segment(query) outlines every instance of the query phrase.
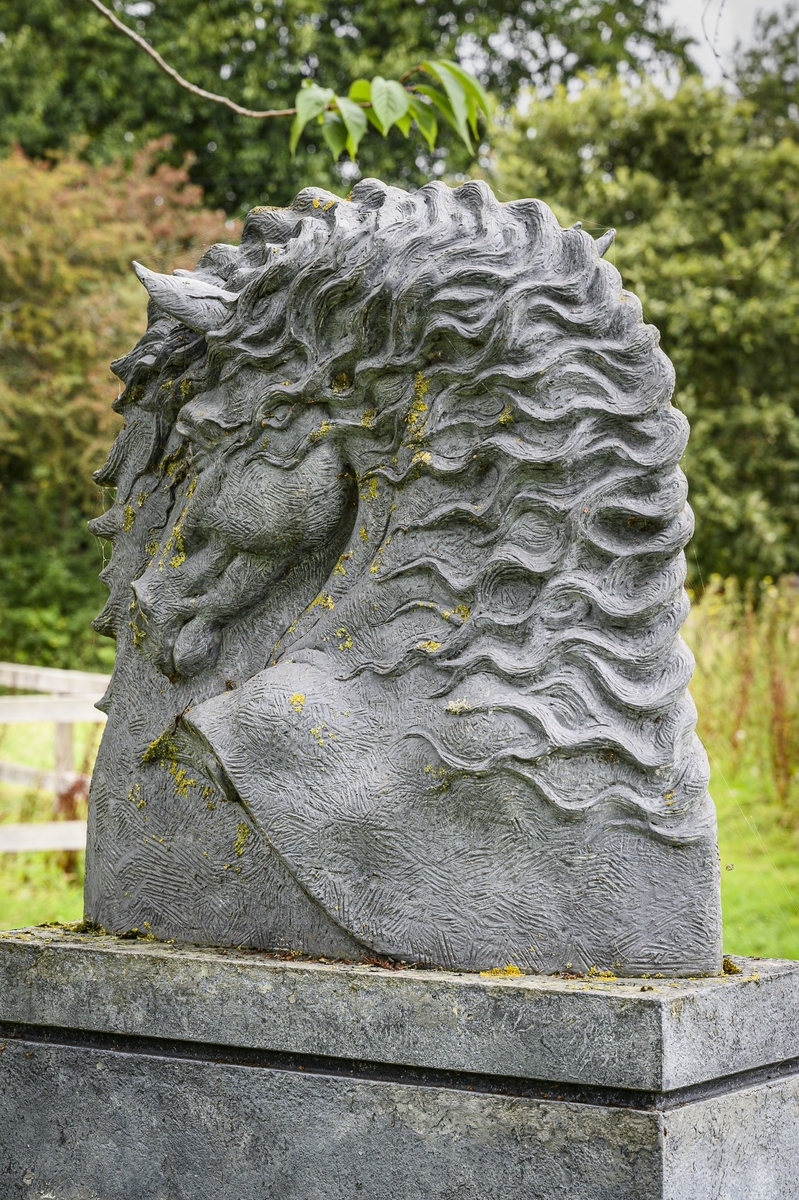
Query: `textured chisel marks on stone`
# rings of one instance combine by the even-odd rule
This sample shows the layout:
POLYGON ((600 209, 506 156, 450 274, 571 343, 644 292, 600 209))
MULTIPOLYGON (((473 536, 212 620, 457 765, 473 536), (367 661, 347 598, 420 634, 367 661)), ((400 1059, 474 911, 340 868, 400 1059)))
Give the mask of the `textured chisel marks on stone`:
POLYGON ((287 210, 253 209, 239 247, 213 246, 193 272, 166 276, 136 268, 151 297, 148 332, 115 369, 126 385, 118 404, 127 421, 99 478, 118 487, 116 504, 94 527, 116 542, 106 577, 111 595, 97 626, 118 636, 119 649, 95 785, 87 894, 89 916, 111 930, 143 922, 160 935, 284 946, 336 955, 380 954, 470 970, 512 963, 529 970, 612 968, 623 973, 702 973, 721 968, 716 824, 688 686, 692 663, 678 632, 686 614, 683 549, 692 527, 680 461, 688 425, 670 403, 674 374, 637 302, 581 229, 563 230, 541 201, 498 203, 484 184, 428 185, 412 195, 365 180, 347 202, 309 188, 287 210))

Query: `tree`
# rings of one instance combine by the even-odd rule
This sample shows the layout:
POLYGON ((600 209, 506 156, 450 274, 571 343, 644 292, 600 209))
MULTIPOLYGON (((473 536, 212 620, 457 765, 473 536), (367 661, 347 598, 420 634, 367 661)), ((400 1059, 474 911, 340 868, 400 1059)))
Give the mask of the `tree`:
MULTIPOLYGON (((473 65, 500 100, 511 98, 526 79, 547 85, 589 68, 656 61, 664 66, 684 59, 684 43, 659 21, 661 0, 551 0, 535 5, 526 0, 386 0, 378 5, 374 0, 273 0, 168 0, 117 1, 114 8, 190 80, 251 107, 290 107, 303 80, 311 78, 344 94, 353 80, 378 74, 394 78, 426 58, 451 58, 473 65)), ((83 0, 0 0, 0 145, 20 144, 34 158, 79 142, 82 156, 99 163, 165 133, 173 134, 173 162, 193 152, 192 180, 204 187, 210 203, 236 212, 257 203, 287 203, 302 186, 317 184, 342 189, 342 176, 320 151, 322 142, 306 137, 292 162, 285 128, 274 122, 256 123, 182 91, 83 0)), ((471 158, 453 135, 444 137, 435 156, 418 133, 407 146, 396 127, 387 138, 364 142, 357 161, 360 172, 411 186, 445 170, 465 170, 471 158)))
POLYGON ((692 422, 692 437, 684 460, 698 529, 689 551, 689 569, 698 583, 712 572, 743 577, 799 572, 799 144, 795 125, 756 101, 758 96, 775 94, 766 75, 752 72, 745 100, 687 79, 672 96, 650 82, 634 86, 606 76, 589 81, 573 99, 561 87, 552 99, 533 101, 500 137, 495 177, 505 199, 536 194, 551 204, 564 223, 580 219, 593 231, 618 226, 615 259, 625 284, 642 298, 646 318, 660 328, 664 348, 676 364, 676 401, 692 422))
POLYGON ((753 103, 755 119, 759 128, 768 135, 777 131, 795 138, 799 135, 799 5, 791 2, 783 11, 758 14, 754 43, 746 49, 739 48, 735 65, 735 78, 742 92, 753 103))
POLYGON ((163 268, 193 266, 204 245, 238 237, 238 222, 202 208, 200 188, 188 184, 186 170, 154 162, 164 145, 137 152, 127 172, 120 164, 97 167, 67 157, 50 166, 29 161, 18 150, 5 160, 0 177, 0 505, 3 515, 0 532, 0 658, 76 667, 112 663, 114 651, 88 628, 106 596, 96 576, 102 564, 102 549, 86 529, 86 519, 106 507, 90 473, 102 462, 119 422, 108 406, 116 386, 107 364, 136 340, 144 321, 143 294, 129 267, 133 256, 163 268))

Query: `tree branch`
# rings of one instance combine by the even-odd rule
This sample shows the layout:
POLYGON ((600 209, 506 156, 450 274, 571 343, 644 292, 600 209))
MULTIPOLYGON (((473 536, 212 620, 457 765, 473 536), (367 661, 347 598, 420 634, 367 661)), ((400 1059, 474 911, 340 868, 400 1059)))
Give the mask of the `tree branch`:
POLYGON ((240 115, 257 119, 286 116, 293 116, 296 112, 296 108, 276 109, 259 111, 246 108, 236 103, 227 97, 208 91, 189 82, 164 60, 158 52, 142 37, 124 23, 99 0, 87 0, 118 29, 125 34, 151 57, 163 72, 184 89, 195 95, 224 105, 240 115))

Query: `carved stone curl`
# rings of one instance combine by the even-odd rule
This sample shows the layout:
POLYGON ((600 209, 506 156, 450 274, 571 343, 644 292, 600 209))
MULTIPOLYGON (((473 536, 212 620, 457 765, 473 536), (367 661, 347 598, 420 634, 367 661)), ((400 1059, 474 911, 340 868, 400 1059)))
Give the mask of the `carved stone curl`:
POLYGON ((378 955, 448 967, 693 974, 720 970, 720 911, 715 819, 688 684, 693 662, 678 632, 687 612, 683 548, 693 528, 680 461, 688 423, 670 404, 674 374, 640 308, 585 231, 562 228, 541 201, 499 204, 484 184, 428 185, 412 195, 368 179, 346 200, 308 188, 286 210, 254 209, 239 247, 213 246, 194 271, 162 276, 136 268, 151 297, 148 332, 114 368, 126 386, 117 403, 126 423, 98 480, 117 487, 117 502, 93 527, 116 543, 105 577, 112 593, 97 626, 118 638, 118 659, 106 705, 109 717, 95 775, 87 889, 87 916, 107 928, 347 957, 378 955))

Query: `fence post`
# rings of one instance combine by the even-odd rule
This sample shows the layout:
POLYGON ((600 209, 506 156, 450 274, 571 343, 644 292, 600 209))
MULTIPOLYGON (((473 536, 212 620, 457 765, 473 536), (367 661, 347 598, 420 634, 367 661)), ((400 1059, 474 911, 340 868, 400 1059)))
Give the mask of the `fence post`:
POLYGON ((55 723, 55 782, 54 815, 58 815, 60 797, 68 790, 72 783, 72 778, 74 771, 74 743, 73 734, 74 726, 70 723, 55 723))

